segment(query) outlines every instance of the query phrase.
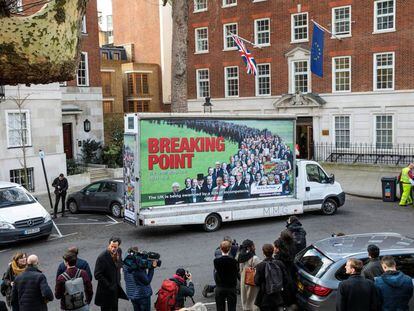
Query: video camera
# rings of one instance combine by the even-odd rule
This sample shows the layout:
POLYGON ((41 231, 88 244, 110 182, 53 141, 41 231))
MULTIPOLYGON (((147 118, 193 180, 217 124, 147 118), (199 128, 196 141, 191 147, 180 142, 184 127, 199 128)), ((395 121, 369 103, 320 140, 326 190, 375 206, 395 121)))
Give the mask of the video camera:
POLYGON ((124 263, 129 266, 133 269, 145 269, 154 268, 153 263, 156 262, 156 267, 160 267, 162 262, 160 259, 160 254, 155 252, 148 252, 144 251, 140 252, 132 249, 128 249, 128 254, 124 260, 124 263))

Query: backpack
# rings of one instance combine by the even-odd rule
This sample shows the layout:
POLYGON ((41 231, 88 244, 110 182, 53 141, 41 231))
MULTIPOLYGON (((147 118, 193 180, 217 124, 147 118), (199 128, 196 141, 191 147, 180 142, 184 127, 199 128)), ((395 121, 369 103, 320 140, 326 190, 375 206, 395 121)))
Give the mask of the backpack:
POLYGON ((270 295, 273 294, 279 293, 283 291, 283 273, 281 269, 276 262, 272 261, 269 262, 265 261, 265 286, 266 294, 270 295))
POLYGON ((84 284, 83 279, 81 276, 81 271, 82 270, 78 269, 74 277, 72 278, 65 272, 61 274, 65 280, 65 291, 63 300, 65 308, 65 310, 75 310, 86 306, 84 288, 84 284))
POLYGON ((176 303, 176 299, 179 289, 179 285, 175 282, 171 280, 164 280, 162 283, 161 287, 157 293, 157 299, 154 305, 156 310, 159 311, 168 311, 175 310, 176 303))

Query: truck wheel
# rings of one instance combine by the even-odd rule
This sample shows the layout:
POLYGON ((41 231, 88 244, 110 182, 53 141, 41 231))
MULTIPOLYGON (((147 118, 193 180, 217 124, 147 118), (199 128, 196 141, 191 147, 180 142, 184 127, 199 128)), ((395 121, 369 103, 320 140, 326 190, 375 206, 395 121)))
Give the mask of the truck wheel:
POLYGON ((68 208, 70 212, 70 213, 74 214, 78 212, 78 206, 76 202, 77 201, 72 200, 68 202, 68 208))
POLYGON ((221 217, 217 214, 211 214, 207 216, 204 223, 203 228, 206 232, 212 232, 218 230, 221 226, 221 217))
POLYGON ((336 213, 338 205, 336 201, 334 199, 328 198, 322 205, 322 213, 325 215, 333 215, 336 213))

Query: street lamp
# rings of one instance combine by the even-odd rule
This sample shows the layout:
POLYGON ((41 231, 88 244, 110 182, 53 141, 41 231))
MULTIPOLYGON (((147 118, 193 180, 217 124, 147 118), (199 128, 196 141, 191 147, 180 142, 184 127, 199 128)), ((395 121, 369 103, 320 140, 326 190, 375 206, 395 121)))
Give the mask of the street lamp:
POLYGON ((211 97, 205 97, 205 101, 203 105, 204 111, 204 113, 211 113, 212 111, 212 107, 213 105, 211 103, 211 97))
POLYGON ((91 128, 91 123, 87 118, 84 122, 84 131, 86 132, 90 132, 91 128))

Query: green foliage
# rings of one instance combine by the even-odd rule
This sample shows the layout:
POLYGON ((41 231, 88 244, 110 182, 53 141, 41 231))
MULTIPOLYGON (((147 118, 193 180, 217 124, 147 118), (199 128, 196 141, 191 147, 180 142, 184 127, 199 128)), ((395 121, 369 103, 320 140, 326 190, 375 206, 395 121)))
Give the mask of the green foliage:
POLYGON ((122 167, 122 148, 118 146, 113 144, 114 145, 106 145, 103 149, 102 157, 103 163, 107 165, 111 168, 122 167))
POLYGON ((82 146, 81 153, 82 151, 82 159, 85 164, 90 163, 94 164, 98 164, 101 163, 102 147, 102 143, 96 141, 92 139, 88 139, 83 141, 82 146))
POLYGON ((102 155, 103 164, 105 164, 112 168, 119 167, 123 167, 123 160, 122 155, 124 139, 123 141, 124 131, 123 114, 112 114, 104 117, 105 141, 106 142, 102 155))
POLYGON ((85 172, 85 168, 74 160, 75 159, 67 159, 66 163, 67 165, 67 175, 73 175, 80 174, 85 172))

